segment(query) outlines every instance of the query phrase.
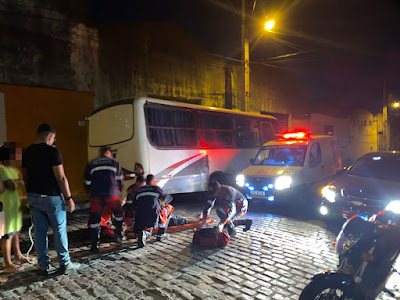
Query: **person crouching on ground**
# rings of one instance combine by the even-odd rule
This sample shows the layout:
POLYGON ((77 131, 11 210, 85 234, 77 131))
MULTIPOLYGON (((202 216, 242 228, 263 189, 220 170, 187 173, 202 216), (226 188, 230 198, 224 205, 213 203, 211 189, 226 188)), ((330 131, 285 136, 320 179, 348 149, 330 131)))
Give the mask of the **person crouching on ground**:
POLYGON ((149 184, 141 186, 136 192, 135 201, 136 212, 135 213, 135 221, 133 229, 133 232, 138 234, 138 247, 140 248, 146 246, 146 241, 151 235, 153 228, 158 226, 159 215, 162 208, 160 204, 159 199, 164 199, 165 195, 161 188, 156 185, 151 185, 149 184))
POLYGON ((145 179, 143 175, 137 175, 136 178, 136 182, 127 188, 127 195, 125 204, 123 207, 124 216, 124 220, 126 227, 126 232, 128 233, 132 233, 133 231, 133 227, 135 215, 135 200, 136 192, 141 186, 145 185, 145 179))
MULTIPOLYGON (((164 201, 167 201, 168 196, 171 200, 172 199, 172 195, 165 195, 164 199, 159 199, 161 207, 161 210, 159 215, 158 224, 157 240, 162 241, 168 239, 169 235, 166 233, 169 223, 170 218, 174 210, 174 208, 170 203, 164 204, 164 201)), ((154 175, 150 174, 148 174, 146 178, 146 183, 149 185, 156 185, 154 175)))
POLYGON ((203 213, 203 222, 202 227, 205 227, 211 210, 215 205, 217 214, 220 219, 220 222, 217 227, 219 231, 226 229, 231 237, 235 237, 236 233, 235 226, 241 225, 245 225, 244 231, 249 231, 253 220, 245 219, 234 220, 237 216, 242 216, 247 213, 248 201, 240 191, 228 185, 221 185, 217 180, 209 183, 208 189, 209 193, 209 198, 203 213))
POLYGON ((90 251, 93 253, 99 253, 99 242, 101 229, 100 225, 102 213, 105 205, 109 206, 113 212, 115 228, 114 233, 114 243, 121 246, 122 240, 121 234, 123 222, 122 210, 120 197, 122 196, 122 182, 123 178, 122 169, 120 165, 116 159, 114 159, 110 147, 102 147, 99 151, 99 157, 90 161, 86 168, 84 178, 85 186, 90 198, 90 230, 91 246, 90 251))

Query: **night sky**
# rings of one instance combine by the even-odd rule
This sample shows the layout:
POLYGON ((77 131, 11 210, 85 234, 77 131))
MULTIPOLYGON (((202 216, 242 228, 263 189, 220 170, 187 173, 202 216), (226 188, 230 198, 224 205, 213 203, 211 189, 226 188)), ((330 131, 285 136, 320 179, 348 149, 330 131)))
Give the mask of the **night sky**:
MULTIPOLYGON (((296 72, 308 88, 313 101, 327 101, 347 106, 362 106, 375 112, 381 109, 384 81, 386 81, 388 93, 400 93, 400 0, 257 0, 253 11, 254 0, 246 0, 248 15, 248 35, 251 49, 250 60, 296 72), (275 17, 277 24, 273 33, 266 33, 259 28, 267 15, 275 17)), ((144 1, 126 0, 93 0, 91 4, 92 20, 99 22, 138 22, 143 21, 172 22, 178 24, 202 43, 211 51, 227 57, 240 58, 241 48, 241 0, 148 0, 144 1)))

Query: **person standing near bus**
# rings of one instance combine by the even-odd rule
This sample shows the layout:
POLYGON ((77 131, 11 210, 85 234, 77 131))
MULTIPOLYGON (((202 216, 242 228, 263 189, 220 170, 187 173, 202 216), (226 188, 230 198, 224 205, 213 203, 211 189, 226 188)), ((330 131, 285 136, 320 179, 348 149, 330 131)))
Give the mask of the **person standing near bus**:
POLYGON ((93 253, 99 253, 99 242, 101 229, 100 225, 102 213, 105 205, 108 205, 111 209, 114 215, 114 224, 116 228, 114 232, 114 243, 120 246, 122 242, 121 231, 122 231, 123 219, 121 203, 122 189, 123 187, 122 182, 123 178, 122 169, 118 161, 114 159, 110 147, 102 147, 99 151, 99 157, 89 162, 86 168, 84 178, 85 187, 90 197, 90 229, 91 247, 90 251, 93 253))
POLYGON ((41 275, 48 275, 50 267, 50 260, 48 254, 48 242, 47 237, 48 227, 49 223, 53 230, 54 240, 60 266, 60 272, 65 273, 69 271, 80 269, 81 264, 71 262, 68 247, 66 207, 67 205, 70 212, 74 212, 75 206, 70 190, 68 180, 65 174, 61 154, 60 152, 54 145, 56 134, 54 129, 48 124, 41 124, 37 130, 38 143, 30 145, 24 153, 22 165, 25 178, 28 203, 32 214, 35 227, 35 244, 41 275))
POLYGON ((231 237, 235 237, 236 233, 235 226, 241 225, 245 225, 244 231, 248 231, 252 224, 252 220, 246 219, 234 220, 236 217, 245 215, 247 213, 248 201, 240 191, 228 185, 222 185, 217 181, 209 182, 208 188, 209 194, 209 198, 203 213, 203 222, 202 226, 205 227, 211 210, 215 205, 217 214, 220 219, 218 226, 219 231, 226 229, 231 237))

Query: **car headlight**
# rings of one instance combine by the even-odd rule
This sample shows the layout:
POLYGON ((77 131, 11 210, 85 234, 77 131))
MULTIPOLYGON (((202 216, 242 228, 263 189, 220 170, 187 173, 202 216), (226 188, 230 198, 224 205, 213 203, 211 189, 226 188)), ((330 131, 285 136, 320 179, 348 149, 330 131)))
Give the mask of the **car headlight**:
POLYGON ((292 183, 292 178, 289 176, 281 176, 277 178, 275 182, 275 189, 277 190, 281 190, 285 189, 290 188, 290 187, 292 183))
POLYGON ((393 200, 395 201, 391 201, 386 207, 385 210, 388 210, 398 214, 400 214, 400 200, 393 200))
POLYGON ((328 200, 328 201, 332 203, 336 201, 336 188, 334 186, 328 185, 323 188, 321 192, 323 197, 328 200))
POLYGON ((245 183, 245 176, 241 174, 240 174, 236 176, 236 183, 239 187, 243 187, 245 183))

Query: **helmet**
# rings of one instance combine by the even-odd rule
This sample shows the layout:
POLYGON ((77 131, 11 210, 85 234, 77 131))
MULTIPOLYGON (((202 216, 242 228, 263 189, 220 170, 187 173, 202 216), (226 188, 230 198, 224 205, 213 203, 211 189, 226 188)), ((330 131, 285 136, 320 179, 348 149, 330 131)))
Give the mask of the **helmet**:
POLYGON ((361 239, 364 234, 369 232, 372 226, 372 224, 360 217, 356 215, 354 215, 344 223, 342 228, 337 237, 336 242, 335 249, 338 254, 341 255, 352 247, 361 239))
POLYGON ((372 216, 369 221, 372 222, 373 222, 379 225, 396 225, 400 226, 400 214, 394 212, 389 210, 385 210, 379 212, 375 215, 372 216))
POLYGON ((357 236, 361 235, 367 232, 370 228, 370 223, 359 216, 358 215, 354 215, 343 224, 342 230, 345 234, 357 236))

